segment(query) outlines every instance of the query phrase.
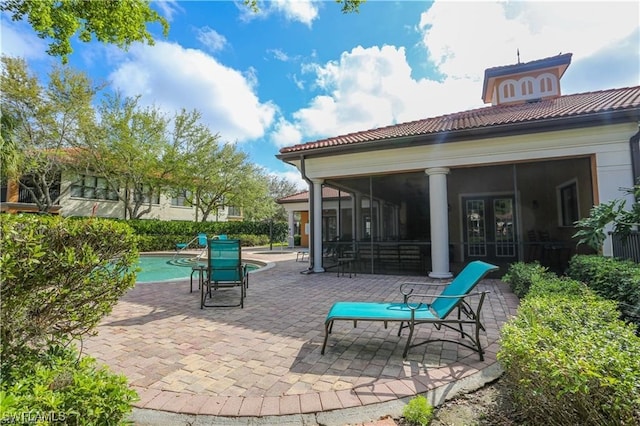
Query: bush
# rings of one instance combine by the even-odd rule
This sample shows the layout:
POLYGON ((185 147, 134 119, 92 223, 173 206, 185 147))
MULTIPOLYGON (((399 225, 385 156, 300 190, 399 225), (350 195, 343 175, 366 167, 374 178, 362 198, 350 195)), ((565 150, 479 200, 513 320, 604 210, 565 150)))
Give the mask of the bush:
POLYGON ((604 300, 588 292, 580 297, 559 293, 543 295, 544 291, 534 285, 530 294, 520 305, 517 316, 504 325, 498 358, 505 370, 505 381, 516 404, 528 423, 554 425, 634 425, 640 423, 640 340, 634 333, 633 329, 617 319, 618 315, 614 302, 604 300))
POLYGON ((433 418, 433 406, 429 403, 425 397, 421 395, 418 395, 411 399, 403 409, 403 415, 406 421, 413 425, 427 426, 433 418))
POLYGON ((133 268, 137 261, 136 238, 128 226, 108 220, 93 219, 71 220, 53 216, 36 216, 0 215, 2 251, 0 266, 2 273, 2 292, 0 316, 2 320, 0 353, 3 365, 11 364, 14 357, 26 352, 39 352, 54 344, 65 345, 68 341, 89 331, 109 312, 122 294, 134 285, 135 275, 133 268))
POLYGON ((175 250, 176 243, 185 243, 191 241, 198 233, 204 233, 210 236, 224 234, 233 239, 240 239, 242 246, 257 246, 269 244, 269 237, 272 236, 272 242, 285 242, 288 234, 288 225, 283 222, 275 222, 271 224, 267 222, 198 222, 176 221, 163 221, 152 219, 137 219, 133 220, 121 221, 130 225, 140 237, 139 250, 143 252, 152 251, 164 251, 175 250))
POLYGON ((2 273, 0 372, 2 379, 0 386, 0 417, 2 421, 23 424, 66 424, 75 425, 118 424, 131 409, 131 404, 138 396, 128 388, 125 377, 114 375, 104 368, 96 368, 94 359, 87 357, 80 358, 70 341, 91 331, 125 291, 133 286, 138 253, 136 249, 137 238, 126 224, 100 219, 66 219, 55 216, 34 216, 0 215, 2 251, 0 266, 2 273))
POLYGON ((549 272, 547 268, 542 266, 537 262, 529 263, 517 262, 510 265, 507 273, 503 276, 502 281, 509 283, 511 289, 515 295, 522 299, 526 296, 535 278, 547 278, 556 277, 555 273, 549 272))
POLYGON ((572 278, 583 282, 597 294, 605 298, 618 302, 620 312, 624 320, 634 322, 637 326, 640 325, 640 266, 632 261, 615 259, 596 255, 577 255, 572 258, 569 264, 568 275, 572 278))
POLYGON ((531 285, 526 297, 548 296, 556 294, 570 296, 581 296, 585 297, 591 295, 589 288, 584 283, 565 277, 559 277, 552 273, 541 275, 534 274, 531 278, 531 285))
POLYGON ((125 376, 112 374, 104 367, 98 368, 94 359, 86 356, 80 359, 75 349, 69 348, 52 347, 49 351, 35 358, 27 359, 4 374, 0 389, 0 418, 7 423, 25 424, 36 423, 42 425, 56 424, 77 425, 107 425, 124 424, 124 419, 131 411, 131 404, 138 399, 137 393, 128 388, 125 376))

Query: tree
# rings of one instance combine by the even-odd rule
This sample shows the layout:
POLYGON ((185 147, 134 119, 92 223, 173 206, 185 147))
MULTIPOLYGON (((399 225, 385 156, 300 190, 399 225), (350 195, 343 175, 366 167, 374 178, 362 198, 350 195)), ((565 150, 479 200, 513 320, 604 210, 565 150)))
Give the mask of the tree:
POLYGON ((151 8, 149 0, 121 0, 99 1, 73 0, 5 0, 0 5, 0 10, 11 13, 12 20, 17 21, 26 19, 40 38, 52 40, 47 51, 49 55, 62 57, 63 64, 67 62, 68 55, 72 53, 71 39, 76 33, 81 41, 90 42, 94 38, 101 42, 114 44, 126 50, 133 42, 145 42, 153 46, 154 39, 147 29, 147 24, 158 23, 162 26, 162 34, 166 37, 170 28, 168 22, 151 8))
POLYGON ((579 220, 575 224, 580 230, 575 233, 573 237, 579 239, 578 244, 585 244, 599 252, 606 237, 605 229, 608 225, 612 224, 612 232, 621 236, 624 242, 634 229, 640 226, 640 183, 632 189, 630 188, 623 190, 628 194, 633 194, 634 201, 630 209, 626 209, 626 199, 615 199, 609 202, 600 204, 592 208, 589 217, 579 220))
POLYGON ((16 117, 10 116, 3 106, 0 106, 0 184, 5 185, 8 179, 18 177, 18 171, 19 153, 15 137, 15 130, 17 126, 17 121, 16 117))
POLYGON ((99 108, 100 122, 91 130, 86 133, 85 143, 88 148, 85 166, 88 171, 105 179, 108 190, 124 203, 125 218, 139 218, 150 211, 154 200, 160 194, 159 179, 162 174, 161 158, 166 146, 166 132, 169 120, 156 108, 143 108, 138 105, 139 98, 123 98, 118 94, 106 97, 99 108))
POLYGON ((195 204, 202 215, 200 221, 206 221, 209 215, 225 207, 234 207, 243 209, 250 196, 259 190, 259 183, 255 178, 257 167, 247 161, 248 157, 245 153, 237 150, 234 144, 225 144, 220 147, 216 145, 208 147, 209 152, 202 157, 204 160, 202 166, 192 175, 194 182, 193 191, 195 204))
POLYGON ((199 112, 182 110, 170 118, 155 107, 143 107, 139 105, 139 97, 131 98, 117 94, 106 97, 99 109, 100 121, 94 128, 86 133, 86 145, 88 149, 86 168, 96 175, 104 179, 109 190, 124 204, 127 218, 140 218, 149 213, 162 194, 176 194, 178 189, 184 187, 184 182, 191 180, 189 173, 202 161, 203 147, 215 142, 217 135, 212 135, 211 131, 200 122, 201 116, 199 112))
POLYGON ((275 200, 298 192, 296 186, 291 182, 284 178, 273 175, 261 174, 260 178, 266 186, 266 191, 263 191, 260 198, 252 201, 244 210, 244 218, 250 220, 261 220, 270 219, 276 221, 287 221, 286 211, 283 206, 278 204, 275 200))
POLYGON ((83 128, 93 120, 94 111, 91 103, 99 88, 93 86, 86 75, 66 67, 55 67, 49 74, 49 83, 45 86, 41 85, 36 76, 30 73, 25 60, 2 56, 1 92, 3 118, 10 121, 12 128, 3 130, 3 142, 6 135, 14 146, 3 144, 3 167, 9 155, 14 163, 14 176, 22 176, 18 181, 21 189, 27 192, 40 211, 45 212, 55 205, 62 194, 60 186, 60 173, 66 170, 73 169, 74 165, 70 160, 71 148, 78 146, 78 142, 83 128))

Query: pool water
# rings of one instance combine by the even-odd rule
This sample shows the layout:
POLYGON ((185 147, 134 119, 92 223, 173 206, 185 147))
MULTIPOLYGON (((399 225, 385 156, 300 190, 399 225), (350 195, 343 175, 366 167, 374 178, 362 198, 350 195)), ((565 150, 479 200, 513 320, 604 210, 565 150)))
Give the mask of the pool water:
MULTIPOLYGON (((176 257, 172 255, 170 256, 140 256, 138 264, 141 270, 137 273, 136 282, 141 283, 167 281, 183 279, 188 279, 191 275, 193 266, 198 263, 206 263, 206 258, 201 260, 194 257, 176 257)), ((259 265, 251 263, 247 263, 247 267, 249 271, 259 269, 259 265)))

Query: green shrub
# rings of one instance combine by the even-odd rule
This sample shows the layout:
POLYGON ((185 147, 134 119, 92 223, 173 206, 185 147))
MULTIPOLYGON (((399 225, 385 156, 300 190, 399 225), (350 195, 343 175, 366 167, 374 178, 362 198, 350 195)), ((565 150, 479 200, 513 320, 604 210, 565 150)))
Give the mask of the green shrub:
POLYGON ((407 405, 403 409, 403 415, 406 421, 413 425, 427 426, 433 418, 433 407, 423 395, 417 395, 409 401, 407 405))
POLYGON ((110 373, 105 367, 98 368, 94 359, 86 356, 79 359, 76 349, 54 347, 36 358, 25 359, 4 374, 0 389, 0 416, 3 422, 21 424, 32 424, 39 420, 38 425, 60 424, 73 425, 109 425, 124 424, 125 417, 131 412, 131 404, 139 399, 137 394, 127 386, 126 377, 110 373))
POLYGON ((186 243, 190 241, 199 233, 204 233, 210 236, 224 234, 233 239, 240 239, 243 247, 260 246, 269 244, 271 235, 272 243, 285 242, 288 234, 288 225, 283 222, 275 222, 271 224, 267 222, 198 222, 176 221, 163 221, 152 219, 137 219, 133 220, 121 221, 130 225, 139 237, 139 250, 143 252, 154 251, 168 251, 175 250, 176 243, 186 243))
POLYGON ((2 273, 2 291, 0 316, 2 321, 0 352, 3 367, 12 363, 13 358, 25 352, 39 352, 54 344, 64 345, 70 340, 89 331, 109 312, 122 294, 134 285, 135 275, 131 268, 137 263, 136 238, 127 225, 107 220, 94 219, 70 220, 54 216, 18 215, 0 215, 2 253, 0 257, 0 269, 2 273))
POLYGON ((559 295, 574 296, 587 296, 592 293, 584 283, 565 277, 559 277, 552 273, 547 273, 549 274, 539 275, 535 274, 531 276, 530 287, 527 293, 527 297, 546 296, 557 294, 559 295))
POLYGON ((542 266, 537 262, 529 263, 517 262, 510 265, 507 273, 503 276, 502 281, 510 284, 510 287, 514 294, 520 298, 524 298, 527 294, 533 282, 536 277, 549 278, 557 276, 551 272, 549 272, 547 268, 542 266))
POLYGON ((605 298, 618 302, 620 311, 624 320, 633 322, 640 326, 640 266, 632 261, 615 259, 607 257, 592 255, 577 255, 572 258, 569 264, 568 275, 576 280, 582 281, 597 294, 605 298))
POLYGON ((618 320, 615 303, 603 300, 593 294, 579 297, 560 294, 553 294, 545 296, 528 297, 521 303, 517 316, 502 327, 501 348, 497 356, 505 371, 505 381, 518 408, 528 423, 552 425, 636 425, 640 419, 640 340, 634 333, 633 328, 618 320))

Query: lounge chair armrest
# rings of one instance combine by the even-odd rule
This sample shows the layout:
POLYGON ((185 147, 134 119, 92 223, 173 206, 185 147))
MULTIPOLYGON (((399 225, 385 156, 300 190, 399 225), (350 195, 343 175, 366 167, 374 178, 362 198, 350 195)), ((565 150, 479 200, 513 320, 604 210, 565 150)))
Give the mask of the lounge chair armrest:
POLYGON ((449 282, 436 283, 412 282, 403 282, 400 287, 400 291, 403 296, 407 296, 414 293, 415 290, 419 288, 432 288, 446 286, 449 282))
MULTIPOLYGON (((405 303, 408 305, 411 299, 416 299, 418 298, 423 299, 427 297, 433 299, 433 298, 446 299, 465 299, 476 296, 481 296, 490 293, 489 291, 476 291, 476 292, 464 294, 451 294, 447 295, 437 294, 428 294, 414 293, 406 295, 405 299, 405 303)), ((415 301, 413 304, 424 303, 415 301)))
MULTIPOLYGON (((433 298, 434 297, 446 299, 463 299, 475 296, 480 296, 483 294, 487 295, 490 291, 481 291, 477 292, 468 293, 463 295, 444 295, 424 294, 414 293, 406 296, 406 302, 408 303, 411 298, 422 298, 429 297, 433 298)), ((418 303, 417 301, 413 303, 418 303)))

